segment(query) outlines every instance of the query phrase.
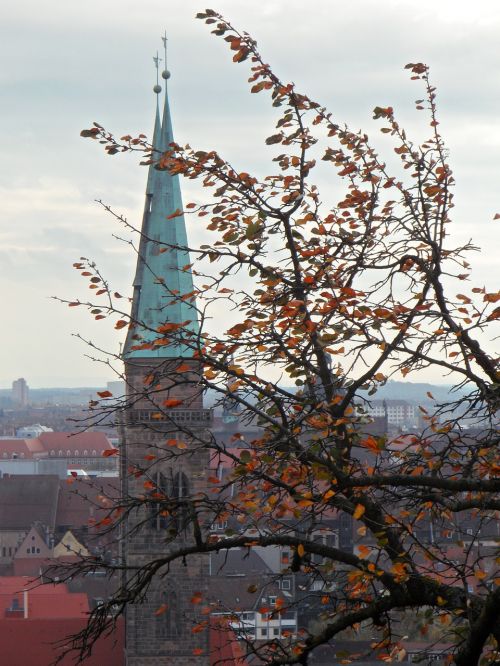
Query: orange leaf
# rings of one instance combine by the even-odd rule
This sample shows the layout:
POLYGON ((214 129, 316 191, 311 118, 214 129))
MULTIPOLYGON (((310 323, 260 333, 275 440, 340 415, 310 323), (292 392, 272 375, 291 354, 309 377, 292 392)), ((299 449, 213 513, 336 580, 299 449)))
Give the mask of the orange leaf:
POLYGON ((120 451, 116 448, 111 448, 113 449, 108 449, 106 450, 102 453, 103 457, 109 457, 117 454, 120 451))
POLYGON ((191 601, 192 604, 197 604, 201 603, 202 599, 202 596, 200 592, 195 592, 190 601, 191 601))
POLYGON ((182 404, 184 400, 180 400, 175 398, 169 398, 163 402, 163 405, 168 408, 170 408, 178 406, 182 404))
POLYGON ((198 656, 202 655, 203 653, 203 649, 201 648, 197 648, 193 649, 193 655, 198 656))
POLYGON ((189 371, 191 369, 189 365, 185 363, 184 363, 177 367, 175 371, 178 373, 181 373, 189 371))
POLYGON ((128 322, 125 320, 118 320, 115 325, 115 329, 119 330, 120 329, 126 326, 127 326, 128 322))
POLYGON ((97 395, 102 398, 105 398, 112 397, 112 393, 110 391, 106 390, 107 391, 97 392, 97 395))
POLYGON ((167 604, 163 604, 155 611, 154 615, 157 616, 159 616, 165 613, 168 609, 168 605, 167 604))
POLYGON ((303 557, 305 553, 305 549, 303 545, 301 544, 299 544, 297 548, 297 555, 298 553, 299 557, 303 557))
POLYGON ((357 520, 362 517, 365 512, 365 507, 361 504, 357 504, 355 510, 353 514, 353 519, 357 520))

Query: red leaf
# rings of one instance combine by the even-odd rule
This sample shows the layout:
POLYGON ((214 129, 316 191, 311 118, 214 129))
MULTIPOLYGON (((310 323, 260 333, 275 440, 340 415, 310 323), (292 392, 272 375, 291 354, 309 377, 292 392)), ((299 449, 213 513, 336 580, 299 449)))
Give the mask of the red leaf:
POLYGON ((168 605, 167 604, 163 604, 155 611, 154 615, 157 616, 159 616, 165 613, 168 609, 168 605))
POLYGON ((182 404, 183 404, 183 400, 181 400, 174 398, 169 398, 163 402, 163 405, 168 408, 170 408, 178 406, 182 404))
POLYGON ((109 457, 117 454, 120 451, 116 448, 111 448, 113 449, 108 449, 103 452, 103 457, 109 457))
POLYGON ((112 397, 112 393, 110 391, 106 390, 105 391, 99 392, 97 392, 97 395, 102 398, 105 398, 112 397))

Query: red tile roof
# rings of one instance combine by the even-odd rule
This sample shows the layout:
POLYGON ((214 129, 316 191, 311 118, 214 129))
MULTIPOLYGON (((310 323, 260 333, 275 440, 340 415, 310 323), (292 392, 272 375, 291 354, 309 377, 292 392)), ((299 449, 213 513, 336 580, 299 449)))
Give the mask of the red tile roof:
POLYGON ((11 458, 15 456, 27 459, 45 457, 47 454, 43 445, 37 438, 27 439, 21 439, 17 438, 7 439, 0 438, 0 457, 11 458))
POLYGON ((0 617, 5 617, 7 611, 15 606, 23 609, 26 601, 28 605, 28 619, 86 618, 90 610, 87 595, 80 593, 70 593, 65 584, 53 585, 55 584, 37 585, 35 578, 24 577, 0 577, 0 617), (12 602, 17 599, 17 604, 12 602))
MULTIPOLYGON (((85 620, 79 619, 61 619, 53 620, 27 619, 6 619, 0 621, 0 640, 2 664, 10 666, 47 666, 54 663, 60 651, 65 638, 75 634, 83 629, 85 620)), ((117 627, 111 635, 99 639, 93 648, 91 656, 82 662, 82 666, 124 666, 124 631, 123 622, 120 617, 117 623, 117 627)), ((75 666, 75 655, 64 657, 58 666, 75 666)))
POLYGON ((38 438, 43 448, 48 454, 51 449, 55 451, 57 456, 58 451, 63 450, 65 454, 67 450, 71 450, 72 456, 77 449, 81 457, 86 449, 90 457, 92 450, 96 450, 98 456, 101 456, 103 451, 108 449, 113 448, 105 433, 94 431, 88 431, 86 432, 71 433, 63 432, 51 432, 41 433, 38 438))
POLYGON ((221 624, 221 618, 217 617, 210 617, 210 632, 209 636, 210 650, 210 666, 248 666, 248 662, 239 644, 233 631, 228 628, 226 624, 221 624))

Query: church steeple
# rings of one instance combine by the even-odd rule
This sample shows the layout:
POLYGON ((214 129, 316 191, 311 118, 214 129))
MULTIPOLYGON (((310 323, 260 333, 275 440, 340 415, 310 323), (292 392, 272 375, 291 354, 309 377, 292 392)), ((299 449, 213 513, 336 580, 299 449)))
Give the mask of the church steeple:
MULTIPOLYGON (((163 336, 157 330, 166 323, 183 323, 195 336, 199 330, 196 310, 190 299, 183 300, 182 296, 193 293, 192 273, 189 268, 190 258, 187 249, 187 237, 184 216, 170 217, 177 211, 183 209, 179 177, 164 170, 158 170, 155 164, 162 153, 166 152, 173 141, 173 134, 167 85, 170 74, 166 69, 161 73, 165 83, 165 93, 163 114, 161 123, 157 98, 155 125, 153 136, 153 163, 149 167, 145 202, 133 295, 132 318, 135 323, 129 330, 124 349, 125 359, 144 358, 189 358, 193 354, 186 345, 153 346, 155 340, 163 336), (151 348, 148 343, 153 343, 151 348)), ((161 90, 158 78, 154 90, 158 97, 161 90)), ((158 71, 158 55, 154 60, 158 71)))

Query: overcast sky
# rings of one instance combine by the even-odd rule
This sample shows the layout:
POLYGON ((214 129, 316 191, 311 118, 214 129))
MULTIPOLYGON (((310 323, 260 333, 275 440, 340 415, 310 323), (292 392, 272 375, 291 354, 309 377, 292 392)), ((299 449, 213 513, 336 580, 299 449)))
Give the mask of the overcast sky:
MULTIPOLYGON (((248 95, 247 65, 234 65, 224 42, 210 35, 208 28, 193 16, 205 6, 193 0, 89 0, 85 3, 55 1, 9 0, 0 11, 1 100, 0 104, 2 144, 1 159, 0 256, 2 315, 0 354, 0 387, 23 375, 32 387, 98 385, 113 378, 106 369, 85 359, 86 347, 70 334, 79 331, 108 349, 118 348, 110 323, 93 321, 84 313, 49 300, 50 295, 85 298, 88 289, 71 264, 81 256, 93 257, 118 289, 128 293, 133 274, 134 256, 111 235, 120 231, 93 201, 102 197, 133 221, 140 222, 146 174, 134 157, 107 157, 94 142, 79 138, 79 132, 96 120, 117 134, 151 131, 154 107, 152 58, 165 28, 169 37, 170 94, 176 140, 203 148, 216 148, 243 170, 265 174, 270 153, 258 148, 272 131, 274 116, 263 95, 248 95)), ((293 80, 301 90, 330 107, 337 119, 378 138, 378 126, 371 118, 374 105, 391 105, 416 139, 426 138, 413 110, 413 101, 422 94, 403 69, 405 63, 423 61, 431 66, 433 80, 438 88, 441 128, 448 144, 457 184, 454 218, 457 240, 472 235, 484 252, 472 260, 477 272, 475 283, 493 285, 498 253, 498 233, 491 218, 500 208, 500 3, 496 0, 351 0, 309 0, 264 0, 260 2, 221 0, 210 5, 255 37, 265 58, 283 79, 293 80)), ((191 185, 184 188, 184 201, 197 196, 191 185)))

